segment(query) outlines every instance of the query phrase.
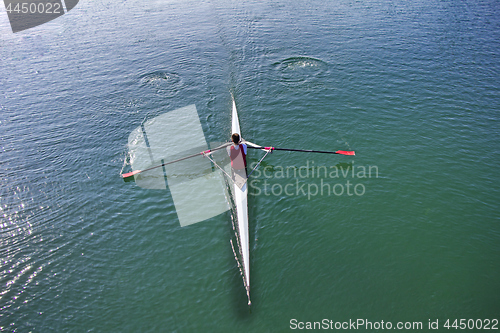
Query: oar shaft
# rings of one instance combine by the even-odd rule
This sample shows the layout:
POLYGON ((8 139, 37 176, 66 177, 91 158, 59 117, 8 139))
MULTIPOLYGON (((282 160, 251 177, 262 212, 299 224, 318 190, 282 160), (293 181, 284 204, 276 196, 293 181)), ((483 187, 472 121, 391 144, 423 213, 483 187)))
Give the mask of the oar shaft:
POLYGON ((336 152, 330 151, 309 150, 301 149, 280 148, 272 147, 261 147, 247 146, 248 148, 257 149, 271 150, 292 151, 298 152, 319 153, 335 154, 350 155, 355 155, 355 151, 334 151, 336 152))
MULTIPOLYGON (((167 165, 185 160, 191 158, 198 156, 206 152, 201 152, 199 153, 198 153, 181 158, 171 161, 164 163, 160 165, 154 166, 140 171, 143 172, 148 171, 157 168, 162 167, 167 165)), ((209 150, 205 151, 207 152, 207 153, 211 151, 209 150)))
POLYGON ((185 160, 191 158, 205 154, 227 147, 231 143, 226 143, 222 145, 213 149, 208 150, 181 158, 161 164, 161 165, 154 166, 143 170, 136 170, 128 173, 122 174, 122 178, 127 178, 140 173, 154 169, 185 160))

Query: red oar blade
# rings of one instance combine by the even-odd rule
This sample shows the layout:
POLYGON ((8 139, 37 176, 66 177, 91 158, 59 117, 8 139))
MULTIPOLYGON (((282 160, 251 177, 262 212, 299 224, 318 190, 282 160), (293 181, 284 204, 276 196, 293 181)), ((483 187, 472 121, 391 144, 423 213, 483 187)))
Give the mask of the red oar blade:
POLYGON ((127 173, 121 175, 122 178, 127 178, 135 175, 143 171, 141 170, 137 170, 127 173))
POLYGON ((349 155, 354 156, 355 154, 355 152, 353 151, 339 151, 341 150, 335 152, 336 154, 349 155))

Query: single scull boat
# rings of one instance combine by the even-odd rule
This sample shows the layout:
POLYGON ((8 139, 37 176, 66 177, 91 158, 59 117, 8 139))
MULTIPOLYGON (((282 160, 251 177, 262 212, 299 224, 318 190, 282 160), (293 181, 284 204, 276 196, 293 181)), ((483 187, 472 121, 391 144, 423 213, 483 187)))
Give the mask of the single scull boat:
MULTIPOLYGON (((205 150, 195 154, 164 162, 159 165, 151 166, 141 170, 137 169, 127 173, 121 174, 122 178, 127 179, 139 177, 143 173, 202 155, 208 159, 227 176, 229 187, 233 189, 232 196, 236 212, 233 216, 237 221, 236 225, 233 221, 233 228, 236 229, 237 244, 236 248, 231 240, 231 242, 235 256, 240 268, 244 284, 248 298, 248 304, 251 305, 250 296, 250 268, 248 208, 247 195, 248 197, 247 179, 269 153, 275 150, 315 153, 342 154, 343 155, 355 155, 354 151, 327 151, 295 149, 268 147, 263 147, 247 141, 242 138, 238 115, 234 98, 232 95, 232 119, 231 134, 236 133, 240 135, 241 142, 246 144, 247 148, 260 149, 266 153, 248 175, 240 170, 232 170, 233 176, 229 175, 224 166, 220 166, 212 156, 215 151, 229 147, 232 143, 228 142, 210 150, 205 150)), ((139 135, 142 140, 133 139, 135 146, 139 146, 142 141, 146 142, 148 140, 139 135)), ((141 125, 141 133, 145 137, 144 129, 141 125)), ((151 155, 151 148, 147 145, 148 151, 151 155)), ((165 142, 165 140, 157 140, 155 141, 165 142)), ((183 114, 189 111, 183 110, 183 114)))
MULTIPOLYGON (((236 208, 238 228, 238 233, 240 248, 242 259, 242 269, 243 279, 247 294, 249 306, 251 304, 250 297, 250 278, 249 243, 248 214, 247 196, 248 192, 247 184, 245 183, 241 188, 235 184, 232 185, 234 190, 233 195, 236 208)), ((230 134, 237 133, 241 138, 241 133, 237 111, 237 110, 233 96, 232 103, 232 133, 230 134)))

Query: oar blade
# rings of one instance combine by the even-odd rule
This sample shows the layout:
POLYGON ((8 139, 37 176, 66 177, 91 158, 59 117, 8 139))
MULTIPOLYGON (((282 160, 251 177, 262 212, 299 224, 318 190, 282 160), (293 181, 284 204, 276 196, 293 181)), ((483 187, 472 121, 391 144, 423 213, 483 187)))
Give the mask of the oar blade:
POLYGON ((128 178, 140 173, 143 170, 137 170, 127 173, 121 175, 122 178, 128 178))
POLYGON ((341 150, 334 152, 337 154, 347 155, 354 156, 355 154, 355 152, 353 151, 339 151, 341 150))

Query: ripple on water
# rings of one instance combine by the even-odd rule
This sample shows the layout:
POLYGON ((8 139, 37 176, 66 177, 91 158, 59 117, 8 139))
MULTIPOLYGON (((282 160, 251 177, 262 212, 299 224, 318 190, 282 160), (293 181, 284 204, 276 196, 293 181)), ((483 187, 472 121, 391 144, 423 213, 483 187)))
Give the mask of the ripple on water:
POLYGON ((326 72, 328 66, 327 63, 321 60, 310 57, 291 57, 277 62, 273 64, 274 69, 276 70, 279 82, 288 85, 300 85, 311 81, 317 78, 326 72))
POLYGON ((179 92, 182 85, 182 81, 181 77, 177 74, 163 71, 156 71, 151 73, 143 75, 140 79, 141 85, 150 87, 155 90, 159 94, 165 95, 168 97, 174 96, 179 92))

